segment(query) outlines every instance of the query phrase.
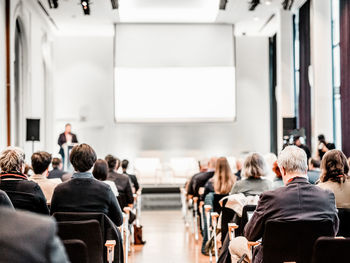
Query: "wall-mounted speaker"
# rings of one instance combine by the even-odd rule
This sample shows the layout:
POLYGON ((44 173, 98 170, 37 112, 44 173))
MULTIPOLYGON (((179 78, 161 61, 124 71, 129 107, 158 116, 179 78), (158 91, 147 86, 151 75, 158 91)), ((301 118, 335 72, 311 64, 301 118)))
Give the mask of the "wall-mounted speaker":
POLYGON ((26 141, 40 141, 40 119, 26 119, 26 141))

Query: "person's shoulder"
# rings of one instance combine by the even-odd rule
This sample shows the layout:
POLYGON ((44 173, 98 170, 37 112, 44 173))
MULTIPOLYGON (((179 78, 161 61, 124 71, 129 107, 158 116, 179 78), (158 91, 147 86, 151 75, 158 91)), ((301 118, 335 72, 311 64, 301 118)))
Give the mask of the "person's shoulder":
POLYGON ((29 228, 32 232, 39 233, 50 231, 51 233, 55 233, 55 221, 51 217, 47 216, 40 215, 23 211, 14 210, 6 208, 2 208, 0 214, 1 221, 0 224, 4 227, 7 221, 11 221, 11 224, 19 226, 23 225, 26 229, 26 233, 29 228), (7 220, 10 218, 12 220, 7 220))

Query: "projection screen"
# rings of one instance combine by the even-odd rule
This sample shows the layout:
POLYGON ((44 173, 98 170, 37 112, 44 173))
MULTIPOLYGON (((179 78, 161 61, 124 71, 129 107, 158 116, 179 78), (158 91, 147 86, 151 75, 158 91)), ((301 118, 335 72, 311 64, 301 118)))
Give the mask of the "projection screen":
POLYGON ((115 118, 117 122, 205 122, 234 121, 236 116, 234 49, 233 27, 229 25, 134 25, 124 24, 115 26, 115 79, 114 83, 115 107, 115 118))

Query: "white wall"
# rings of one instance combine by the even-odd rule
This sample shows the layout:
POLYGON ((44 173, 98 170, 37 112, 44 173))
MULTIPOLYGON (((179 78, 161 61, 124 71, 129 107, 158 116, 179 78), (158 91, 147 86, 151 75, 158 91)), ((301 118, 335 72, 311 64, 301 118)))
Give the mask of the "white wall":
MULTIPOLYGON (((42 122, 41 131, 41 142, 37 143, 36 149, 43 149, 46 147, 45 143, 45 129, 44 131, 45 119, 44 99, 45 89, 43 79, 43 58, 42 54, 43 50, 42 46, 43 36, 46 35, 49 40, 52 30, 45 16, 38 6, 37 2, 33 0, 27 1, 11 0, 10 3, 10 37, 11 93, 11 124, 12 122, 11 137, 12 145, 14 145, 15 130, 14 127, 15 120, 14 93, 14 66, 15 27, 17 18, 21 19, 24 35, 24 68, 22 98, 22 105, 23 111, 21 115, 21 142, 19 146, 24 147, 26 152, 27 158, 31 156, 31 144, 24 141, 25 137, 25 118, 40 118, 42 122)), ((6 80, 5 25, 5 0, 0 0, 0 94, 0 149, 3 149, 7 144, 6 106, 6 80)))
POLYGON ((65 122, 71 122, 79 140, 93 145, 101 158, 108 153, 114 153, 121 157, 133 158, 142 156, 157 157, 164 159, 179 156, 202 156, 215 154, 228 155, 237 155, 245 151, 258 151, 264 153, 268 152, 270 147, 269 122, 269 93, 268 70, 268 40, 264 37, 237 37, 237 119, 236 123, 190 124, 114 124, 113 77, 113 36, 97 37, 81 37, 61 36, 56 38, 54 44, 55 74, 54 79, 55 113, 55 128, 52 134, 52 141, 57 140, 57 136, 63 130, 65 122), (81 121, 81 117, 85 117, 87 121, 81 121))
POLYGON ((6 122, 6 49, 5 42, 6 44, 5 31, 5 0, 0 0, 0 44, 1 42, 0 49, 0 149, 2 149, 6 146, 7 142, 7 138, 6 133, 7 133, 6 122))

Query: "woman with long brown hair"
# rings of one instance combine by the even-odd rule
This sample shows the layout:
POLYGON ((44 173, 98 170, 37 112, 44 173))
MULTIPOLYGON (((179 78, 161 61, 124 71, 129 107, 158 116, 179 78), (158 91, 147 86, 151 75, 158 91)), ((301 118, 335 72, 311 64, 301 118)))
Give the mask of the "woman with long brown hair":
POLYGON ((208 194, 208 193, 213 192, 217 194, 228 194, 232 188, 236 180, 236 176, 232 173, 231 169, 226 157, 221 157, 217 159, 215 172, 213 178, 209 180, 205 186, 204 197, 208 194))
POLYGON ((321 164, 321 170, 320 183, 318 184, 321 188, 331 190, 334 194, 337 208, 350 208, 350 181, 348 178, 349 169, 349 165, 345 156, 344 153, 339 150, 330 150, 323 156, 321 164))

